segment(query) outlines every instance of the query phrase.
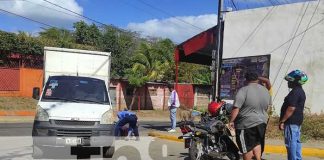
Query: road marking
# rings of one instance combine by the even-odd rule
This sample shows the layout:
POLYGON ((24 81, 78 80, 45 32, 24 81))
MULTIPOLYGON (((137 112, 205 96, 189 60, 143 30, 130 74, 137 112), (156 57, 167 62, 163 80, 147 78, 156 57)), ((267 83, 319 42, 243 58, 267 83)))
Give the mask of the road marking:
POLYGON ((167 153, 168 153, 167 149, 167 145, 165 143, 162 147, 162 155, 163 157, 167 157, 167 153))
MULTIPOLYGON (((306 156, 315 157, 324 158, 324 149, 314 148, 307 148, 303 147, 302 150, 302 156, 306 156)), ((285 146, 269 145, 265 145, 265 151, 263 152, 268 153, 285 154, 287 154, 285 146)), ((157 137, 157 138, 169 140, 179 142, 184 142, 183 139, 178 139, 177 136, 176 136, 165 134, 160 133, 156 132, 149 132, 148 135, 153 137, 157 137)))

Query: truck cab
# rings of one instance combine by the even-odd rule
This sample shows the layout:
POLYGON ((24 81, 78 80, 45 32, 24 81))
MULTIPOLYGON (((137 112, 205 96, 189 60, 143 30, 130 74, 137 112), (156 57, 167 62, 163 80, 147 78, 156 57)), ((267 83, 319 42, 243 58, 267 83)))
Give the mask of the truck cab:
MULTIPOLYGON (((36 113, 32 131, 33 141, 33 158, 42 158, 55 149, 65 149, 67 154, 78 155, 78 149, 82 152, 87 152, 86 149, 97 149, 104 158, 111 158, 114 152, 114 123, 113 109, 109 98, 108 85, 106 79, 102 78, 97 78, 98 76, 91 76, 84 74, 82 76, 64 73, 60 70, 62 74, 51 74, 48 67, 46 71, 46 63, 51 63, 45 60, 45 71, 47 74, 46 80, 41 95, 38 88, 33 89, 33 97, 39 100, 36 109, 36 113)), ((65 58, 56 51, 56 58, 65 58)), ((79 61, 78 64, 91 63, 87 61, 79 61)), ((64 50, 64 55, 71 53, 70 50, 64 50)), ((99 55, 87 54, 87 56, 97 56, 99 55)), ((93 70, 99 69, 96 66, 93 70)), ((78 72, 83 72, 79 68, 78 72)), ((85 52, 81 50, 83 55, 85 52)), ((72 53, 77 57, 76 53, 72 53)))

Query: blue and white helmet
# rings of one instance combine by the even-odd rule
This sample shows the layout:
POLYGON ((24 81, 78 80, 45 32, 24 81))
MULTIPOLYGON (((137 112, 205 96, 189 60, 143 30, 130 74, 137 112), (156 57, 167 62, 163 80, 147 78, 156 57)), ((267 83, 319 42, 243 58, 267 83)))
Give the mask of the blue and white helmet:
POLYGON ((295 82, 301 85, 305 84, 308 80, 308 76, 303 71, 296 69, 298 70, 294 70, 290 72, 290 73, 285 76, 285 80, 292 82, 295 82))

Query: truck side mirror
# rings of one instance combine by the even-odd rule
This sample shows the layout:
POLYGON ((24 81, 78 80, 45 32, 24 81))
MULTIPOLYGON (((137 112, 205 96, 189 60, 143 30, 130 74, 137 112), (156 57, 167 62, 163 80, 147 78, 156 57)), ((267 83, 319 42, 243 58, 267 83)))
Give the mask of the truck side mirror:
POLYGON ((34 87, 33 90, 32 98, 38 100, 39 100, 40 94, 40 88, 38 87, 34 87))

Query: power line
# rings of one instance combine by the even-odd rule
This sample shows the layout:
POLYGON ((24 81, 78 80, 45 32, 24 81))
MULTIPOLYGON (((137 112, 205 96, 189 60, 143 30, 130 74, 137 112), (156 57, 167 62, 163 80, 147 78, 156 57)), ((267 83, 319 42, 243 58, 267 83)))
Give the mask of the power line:
POLYGON ((268 0, 271 5, 274 6, 275 4, 271 1, 273 0, 268 0))
MULTIPOLYGON (((130 6, 137 9, 138 10, 139 10, 148 14, 149 14, 149 15, 154 17, 155 16, 159 16, 155 14, 153 14, 153 13, 143 9, 139 7, 127 2, 123 0, 120 0, 122 1, 118 1, 124 4, 125 5, 130 6)), ((172 21, 169 22, 172 23, 178 26, 180 25, 172 21)))
MULTIPOLYGON (((276 82, 281 69, 282 68, 288 54, 291 46, 292 46, 293 40, 292 40, 289 45, 287 49, 283 60, 279 68, 278 73, 277 73, 275 78, 273 82, 273 84, 276 82)), ((301 18, 301 20, 300 20, 296 30, 293 36, 297 36, 296 35, 303 20, 309 6, 309 2, 308 2, 305 10, 301 18)))
POLYGON ((233 6, 236 10, 240 10, 239 9, 234 2, 234 0, 230 0, 233 6))
POLYGON ((241 49, 252 36, 263 23, 272 12, 273 10, 276 6, 273 6, 263 18, 253 30, 243 42, 240 46, 236 51, 232 57, 232 58, 236 56, 241 49))
POLYGON ((36 20, 23 16, 16 13, 11 12, 0 8, 0 12, 1 11, 14 15, 25 19, 31 21, 44 25, 44 26, 56 28, 56 27, 49 24, 43 23, 45 22, 41 22, 37 20, 36 20))
POLYGON ((100 24, 105 26, 107 25, 91 18, 87 17, 76 12, 66 8, 54 3, 47 0, 42 0, 52 5, 60 8, 64 10, 68 11, 72 13, 74 13, 74 14, 89 20, 94 22, 98 24, 100 24))
MULTIPOLYGON (((296 54, 297 56, 297 51, 298 51, 301 44, 306 34, 306 32, 304 32, 302 37, 296 49, 291 61, 290 62, 285 73, 285 75, 286 75, 289 69, 292 64, 293 60, 294 61, 296 54)), ((320 1, 321 0, 319 0, 315 8, 314 12, 313 12, 309 22, 308 23, 306 29, 310 26, 311 21, 312 21, 315 14, 318 8, 320 1)), ((280 92, 278 92, 282 85, 283 81, 283 78, 280 83, 280 85, 274 97, 274 101, 276 99, 277 95, 280 92)))
POLYGON ((111 25, 108 25, 104 23, 98 21, 89 17, 83 15, 71 10, 61 6, 55 3, 51 2, 47 0, 42 0, 52 5, 60 8, 64 10, 68 11, 77 15, 91 21, 101 25, 111 27, 119 31, 128 32, 124 30, 116 27, 110 24, 111 25))
POLYGON ((271 51, 265 54, 270 54, 277 50, 283 46, 287 43, 294 39, 298 37, 309 30, 310 29, 314 27, 324 21, 324 18, 320 20, 311 26, 307 29, 306 29, 295 36, 289 39, 277 47, 271 51))
POLYGON ((123 0, 122 0, 117 1, 123 3, 123 4, 137 9, 138 10, 139 10, 148 14, 151 16, 157 16, 157 15, 152 13, 152 12, 147 11, 149 10, 145 10, 137 6, 127 2, 123 0))
POLYGON ((41 4, 37 3, 27 0, 20 0, 23 1, 28 2, 33 4, 36 5, 46 8, 52 10, 54 10, 61 13, 75 17, 82 19, 85 19, 83 17, 73 14, 72 14, 65 12, 62 11, 57 9, 46 6, 41 4))
MULTIPOLYGON (((301 9, 300 7, 300 13, 297 15, 299 15, 296 19, 296 21, 294 25, 294 28, 293 28, 290 36, 288 37, 294 37, 295 33, 298 31, 298 27, 297 27, 299 23, 301 15, 302 15, 305 7, 305 5, 304 3, 301 9)), ((290 47, 289 47, 292 43, 294 40, 294 39, 291 41, 289 41, 290 45, 288 43, 288 47, 285 49, 284 53, 289 51, 290 47)), ((280 73, 280 69, 278 69, 275 75, 276 75, 276 78, 275 78, 276 80, 279 73, 280 73)), ((285 59, 285 57, 281 60, 283 60, 282 63, 279 64, 282 65, 284 63, 285 59)), ((273 81, 273 83, 276 83, 274 82, 277 80, 273 81)))
POLYGON ((137 0, 140 2, 149 7, 159 11, 160 12, 165 14, 178 20, 179 21, 180 21, 193 27, 201 31, 203 31, 206 29, 203 29, 188 22, 179 18, 178 18, 175 16, 165 11, 150 4, 142 0, 137 0))

